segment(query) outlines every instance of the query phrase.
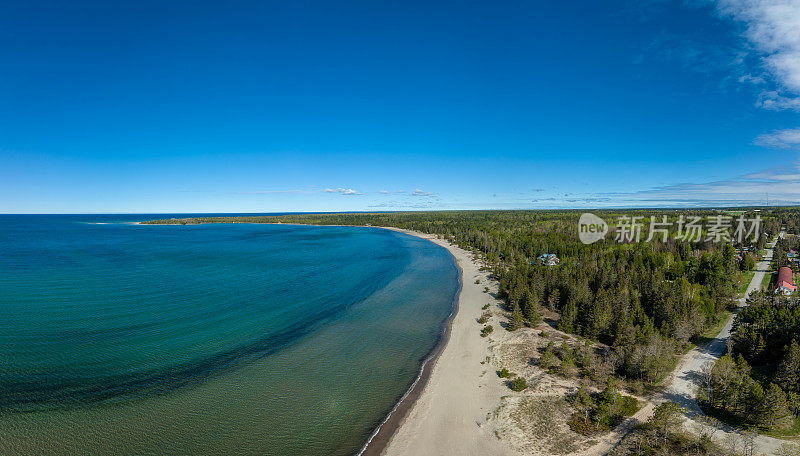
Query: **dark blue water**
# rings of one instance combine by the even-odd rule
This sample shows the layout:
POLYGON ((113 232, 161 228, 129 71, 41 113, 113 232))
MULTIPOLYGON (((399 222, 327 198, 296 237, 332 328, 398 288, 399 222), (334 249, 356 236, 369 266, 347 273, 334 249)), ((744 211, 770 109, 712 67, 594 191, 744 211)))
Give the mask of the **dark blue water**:
POLYGON ((52 452, 159 453, 228 452, 271 454, 347 454, 355 451, 414 379, 421 361, 436 343, 457 291, 457 270, 448 252, 429 242, 395 232, 373 228, 235 224, 175 226, 137 225, 136 221, 165 216, 118 215, 0 216, 0 420, 3 425, 0 453, 52 452))

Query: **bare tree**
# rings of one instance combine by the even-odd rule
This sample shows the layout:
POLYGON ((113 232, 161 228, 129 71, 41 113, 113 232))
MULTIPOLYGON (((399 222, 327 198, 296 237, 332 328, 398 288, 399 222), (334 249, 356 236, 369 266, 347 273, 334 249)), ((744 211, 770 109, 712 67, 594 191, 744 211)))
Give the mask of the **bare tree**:
POLYGON ((756 451, 757 447, 756 442, 758 435, 758 431, 748 431, 743 431, 742 436, 743 456, 756 456, 756 451))
POLYGON ((775 454, 775 456, 800 456, 800 446, 792 444, 782 444, 775 454))
POLYGON ((716 432, 718 432, 720 423, 717 419, 703 415, 696 420, 699 438, 697 442, 697 448, 699 452, 702 449, 707 449, 713 441, 713 437, 716 432))
POLYGON ((699 394, 700 398, 710 402, 712 398, 713 391, 712 384, 712 370, 714 366, 714 361, 707 361, 703 366, 700 372, 698 381, 699 385, 699 394))
POLYGON ((737 456, 737 452, 739 445, 740 436, 736 433, 732 432, 727 434, 724 440, 724 446, 727 451, 729 456, 737 456))

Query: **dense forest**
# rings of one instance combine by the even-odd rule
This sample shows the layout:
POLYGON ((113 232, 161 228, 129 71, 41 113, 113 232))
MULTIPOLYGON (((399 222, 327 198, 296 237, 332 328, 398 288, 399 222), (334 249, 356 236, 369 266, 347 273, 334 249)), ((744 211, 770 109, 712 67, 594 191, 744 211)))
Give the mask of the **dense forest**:
MULTIPOLYGON (((795 434, 800 431, 800 347, 800 308, 797 297, 776 295, 768 289, 752 294, 748 299, 747 306, 736 315, 733 326, 727 354, 719 359, 704 376, 699 398, 705 409, 731 423, 751 426, 778 433, 795 434)), ((800 213, 796 210, 775 210, 775 216, 784 225, 787 235, 776 242, 771 271, 787 266, 797 273, 796 253, 800 248, 800 213)))
POLYGON ((796 418, 800 413, 800 315, 797 298, 777 296, 767 292, 753 294, 748 300, 749 305, 741 310, 735 317, 729 352, 718 360, 703 380, 699 400, 713 411, 722 412, 726 421, 755 426, 769 430, 785 430, 796 426, 796 418))
POLYGON ((277 216, 219 217, 162 220, 149 223, 286 223, 388 226, 441 235, 463 248, 476 252, 493 271, 499 282, 499 297, 505 300, 510 314, 508 330, 539 323, 543 314, 552 315, 547 321, 559 329, 608 345, 609 353, 604 358, 616 375, 648 385, 658 381, 673 367, 676 355, 684 350, 708 328, 718 323, 725 311, 735 309, 739 286, 745 281, 744 273, 755 266, 755 256, 778 231, 782 225, 800 227, 800 212, 782 209, 756 211, 656 210, 597 211, 593 212, 608 222, 609 231, 605 238, 593 244, 583 244, 578 235, 579 211, 455 211, 431 212, 300 214, 277 216), (760 219, 759 233, 736 238, 737 218, 760 219), (639 221, 640 238, 626 237, 626 228, 620 220, 639 221), (705 224, 693 239, 682 229, 693 218, 705 224), (721 239, 708 224, 723 219, 731 225, 721 239), (545 265, 536 259, 543 254, 555 254, 560 260, 556 266, 545 265))

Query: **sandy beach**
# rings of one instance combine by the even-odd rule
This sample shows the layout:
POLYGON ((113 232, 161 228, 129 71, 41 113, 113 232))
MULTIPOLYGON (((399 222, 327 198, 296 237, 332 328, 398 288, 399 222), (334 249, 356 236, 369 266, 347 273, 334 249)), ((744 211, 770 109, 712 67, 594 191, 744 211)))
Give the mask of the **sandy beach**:
MULTIPOLYGON (((484 291, 484 286, 491 286, 487 271, 480 271, 479 266, 470 253, 434 236, 405 230, 388 228, 429 240, 449 250, 454 257, 462 273, 462 288, 459 296, 457 312, 451 321, 449 338, 442 352, 433 363, 429 377, 418 397, 413 401, 388 439, 388 443, 378 454, 395 456, 442 455, 510 455, 515 453, 496 437, 491 422, 487 420, 500 404, 500 398, 510 392, 497 378, 494 366, 485 362, 490 354, 490 340, 479 335, 481 326, 477 322, 484 305, 496 301, 484 291)), ((495 331, 502 329, 494 321, 495 331)))

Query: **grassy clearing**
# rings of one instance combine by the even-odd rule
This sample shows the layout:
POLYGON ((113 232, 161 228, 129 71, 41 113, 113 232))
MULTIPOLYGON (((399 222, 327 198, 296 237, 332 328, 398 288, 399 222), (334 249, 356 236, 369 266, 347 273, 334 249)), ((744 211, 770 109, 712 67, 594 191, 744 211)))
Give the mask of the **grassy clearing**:
POLYGON ((743 273, 743 277, 738 290, 740 296, 744 296, 747 289, 755 274, 755 271, 751 271, 743 273))
MULTIPOLYGON (((764 431, 763 434, 773 437, 778 438, 782 438, 797 437, 800 433, 800 417, 795 417, 793 425, 789 428, 780 430, 768 431, 764 431)), ((792 439, 792 441, 796 441, 796 439, 792 439)))
POLYGON ((769 289, 771 285, 774 273, 766 273, 763 278, 761 284, 761 288, 764 289, 769 289))
POLYGON ((716 322, 712 325, 693 341, 695 345, 700 345, 708 342, 714 339, 719 333, 723 328, 732 314, 732 312, 728 310, 724 310, 719 316, 716 322))
POLYGON ((527 397, 521 399, 519 403, 515 404, 509 415, 516 427, 525 435, 532 440, 529 444, 532 449, 544 450, 551 454, 573 454, 580 450, 580 446, 576 441, 579 436, 567 427, 566 423, 573 410, 562 397, 527 397))

